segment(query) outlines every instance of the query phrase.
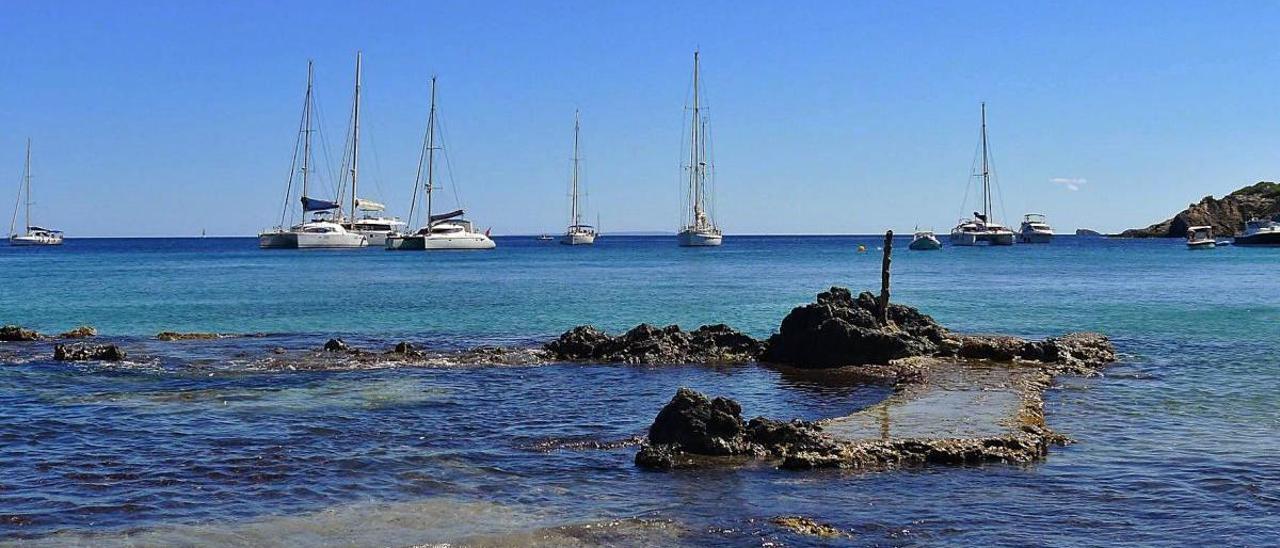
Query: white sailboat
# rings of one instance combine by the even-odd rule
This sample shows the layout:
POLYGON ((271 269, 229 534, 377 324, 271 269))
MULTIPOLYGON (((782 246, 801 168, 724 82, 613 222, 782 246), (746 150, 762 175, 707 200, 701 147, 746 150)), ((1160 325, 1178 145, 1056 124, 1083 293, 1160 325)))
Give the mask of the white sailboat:
POLYGON ((961 220, 951 232, 950 237, 951 244, 957 246, 994 245, 1005 246, 1014 244, 1015 236, 1013 231, 995 222, 992 215, 992 203, 990 177, 990 169, 985 111, 985 103, 981 104, 981 114, 982 194, 983 209, 981 213, 975 212, 972 218, 961 220))
POLYGON ((433 208, 435 187, 434 153, 439 147, 435 141, 436 131, 436 79, 433 75, 431 82, 431 101, 424 144, 414 184, 415 192, 413 204, 417 203, 416 188, 422 177, 424 165, 426 169, 426 179, 423 186, 426 209, 426 225, 411 234, 397 234, 386 237, 385 249, 390 250, 477 250, 494 249, 497 245, 486 233, 477 231, 471 221, 465 219, 463 208, 441 214, 434 214, 433 208))
POLYGON ((712 216, 708 206, 714 198, 708 194, 707 180, 711 171, 707 156, 707 126, 701 112, 699 51, 694 51, 694 58, 692 117, 690 125, 690 158, 688 167, 689 179, 688 197, 692 212, 689 222, 680 228, 678 235, 679 246, 692 247, 718 246, 722 244, 723 235, 712 216))
POLYGON ((63 232, 33 225, 31 221, 31 207, 33 203, 31 191, 31 142, 29 138, 27 142, 23 176, 19 189, 18 203, 25 206, 24 232, 20 233, 15 232, 18 210, 16 206, 11 221, 9 243, 13 246, 50 246, 63 245, 63 232))
POLYGON ((561 244, 570 245, 593 245, 597 235, 596 228, 582 223, 582 210, 579 199, 580 171, 579 167, 580 163, 579 140, 580 127, 579 114, 575 111, 573 166, 571 180, 571 208, 570 223, 560 241, 561 244))
MULTIPOLYGON (((313 95, 313 63, 308 61, 308 78, 300 133, 301 147, 301 162, 300 173, 302 186, 301 199, 303 222, 285 228, 283 210, 280 225, 259 234, 259 247, 265 249, 356 248, 368 246, 367 239, 362 235, 349 232, 341 225, 340 205, 335 201, 321 200, 310 197, 309 177, 310 173, 313 95), (305 216, 315 213, 308 221, 305 216)), ((358 53, 357 58, 356 93, 354 118, 358 120, 360 68, 360 57, 358 53)), ((358 121, 354 127, 358 137, 358 121)), ((294 175, 290 173, 290 187, 294 175)))

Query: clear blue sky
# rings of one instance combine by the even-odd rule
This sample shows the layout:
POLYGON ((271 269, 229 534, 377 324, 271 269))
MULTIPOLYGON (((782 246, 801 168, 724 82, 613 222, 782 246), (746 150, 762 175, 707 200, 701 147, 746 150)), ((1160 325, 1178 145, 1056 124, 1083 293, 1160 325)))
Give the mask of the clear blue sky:
POLYGON ((1280 2, 472 2, 7 2, 0 26, 0 167, 6 222, 21 172, 23 140, 35 139, 37 220, 79 236, 251 234, 276 222, 299 113, 307 58, 314 59, 327 136, 340 149, 356 50, 364 50, 365 188, 405 215, 426 111, 426 80, 437 73, 455 179, 475 222, 498 233, 557 232, 565 225, 573 110, 582 109, 586 184, 606 230, 673 230, 679 218, 681 134, 693 49, 701 47, 715 136, 720 223, 731 233, 861 233, 926 226, 946 231, 961 213, 976 142, 979 100, 988 102, 993 147, 1006 217, 1043 211, 1060 232, 1082 227, 1113 230, 1155 222, 1200 197, 1280 176, 1280 2))

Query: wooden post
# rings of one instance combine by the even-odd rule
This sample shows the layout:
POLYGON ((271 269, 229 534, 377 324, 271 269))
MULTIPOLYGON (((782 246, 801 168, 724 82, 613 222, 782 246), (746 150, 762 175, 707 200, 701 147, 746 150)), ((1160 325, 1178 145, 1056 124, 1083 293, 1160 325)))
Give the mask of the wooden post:
POLYGON ((888 308, 890 296, 890 272, 893 232, 894 231, 890 230, 886 232, 883 248, 882 273, 882 285, 880 294, 877 305, 877 314, 879 321, 883 324, 887 325, 888 321, 888 308))

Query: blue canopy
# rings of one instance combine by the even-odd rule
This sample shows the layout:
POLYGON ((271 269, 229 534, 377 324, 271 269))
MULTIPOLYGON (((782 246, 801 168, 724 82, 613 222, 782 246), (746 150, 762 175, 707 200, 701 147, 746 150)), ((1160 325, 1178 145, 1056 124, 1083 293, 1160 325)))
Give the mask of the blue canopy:
POLYGON ((304 211, 305 212, 328 210, 339 208, 339 205, 335 202, 314 199, 304 196, 301 199, 304 211))
POLYGON ((465 210, 459 209, 451 212, 441 214, 431 215, 428 220, 429 223, 433 223, 453 218, 462 216, 465 210))

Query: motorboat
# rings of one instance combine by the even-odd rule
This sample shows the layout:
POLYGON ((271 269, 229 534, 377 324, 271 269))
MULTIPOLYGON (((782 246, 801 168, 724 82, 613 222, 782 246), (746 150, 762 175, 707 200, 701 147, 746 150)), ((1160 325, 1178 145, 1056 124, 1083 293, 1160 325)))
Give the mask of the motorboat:
POLYGON ((941 249, 942 245, 935 235, 933 231, 916 231, 911 242, 907 248, 911 250, 936 250, 941 249))
POLYGON ((1242 246, 1280 246, 1280 224, 1272 219, 1252 219, 1246 222, 1244 232, 1234 238, 1234 244, 1242 246))
POLYGON ((1211 226, 1193 226, 1187 228, 1186 245, 1189 249, 1211 249, 1216 247, 1216 241, 1213 236, 1211 226))
POLYGON ((1053 232, 1051 226, 1047 222, 1045 215, 1034 213, 1029 213, 1024 216, 1019 233, 1019 241, 1022 243, 1042 243, 1046 244, 1051 242, 1053 236, 1053 232))
POLYGON ((358 199, 356 207, 363 214, 353 222, 343 223, 345 229, 365 236, 369 246, 385 247, 386 239, 390 236, 402 233, 407 226, 405 222, 396 217, 381 215, 372 214, 386 210, 383 204, 363 199, 358 199))
POLYGON ((992 203, 990 157, 988 146, 985 103, 981 104, 981 146, 982 212, 974 212, 971 218, 961 219, 951 232, 950 243, 955 246, 973 246, 980 245, 1003 246, 1014 245, 1015 235, 1013 231, 993 221, 992 203))
POLYGON ((713 185, 709 184, 714 172, 709 160, 708 149, 709 145, 708 120, 703 116, 701 102, 699 52, 695 50, 694 57, 692 111, 690 126, 690 145, 688 170, 688 196, 691 213, 690 221, 680 228, 677 237, 679 245, 683 247, 701 247, 720 246, 723 241, 722 231, 717 225, 711 213, 714 198, 709 191, 713 185))
POLYGON ((36 226, 31 223, 31 207, 34 203, 32 199, 31 188, 31 142, 28 138, 27 143, 23 177, 19 192, 19 203, 25 205, 24 231, 19 233, 14 230, 18 213, 16 208, 10 228, 9 242, 11 246, 58 246, 63 244, 63 235, 61 231, 36 226))

